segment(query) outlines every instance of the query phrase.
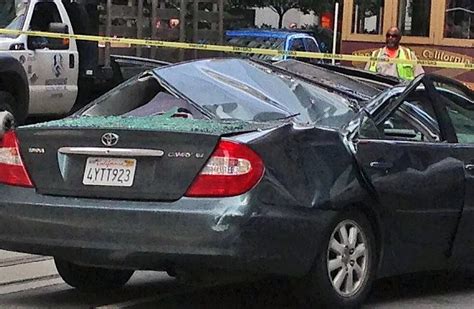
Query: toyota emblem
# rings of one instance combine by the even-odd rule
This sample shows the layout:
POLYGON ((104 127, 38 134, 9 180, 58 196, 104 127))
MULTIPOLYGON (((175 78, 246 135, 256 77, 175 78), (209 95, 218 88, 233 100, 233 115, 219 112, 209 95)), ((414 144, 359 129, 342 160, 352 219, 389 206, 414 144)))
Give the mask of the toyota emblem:
POLYGON ((113 133, 106 133, 102 136, 101 140, 104 145, 109 147, 112 146, 116 145, 118 143, 119 137, 117 134, 113 133))

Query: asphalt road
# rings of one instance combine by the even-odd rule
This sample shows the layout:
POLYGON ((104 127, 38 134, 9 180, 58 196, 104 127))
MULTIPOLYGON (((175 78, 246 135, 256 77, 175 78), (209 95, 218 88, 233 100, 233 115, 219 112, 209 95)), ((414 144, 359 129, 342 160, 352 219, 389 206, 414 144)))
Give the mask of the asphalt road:
MULTIPOLYGON (((73 289, 63 282, 56 272, 52 259, 48 257, 34 256, 10 252, 0 251, 0 308, 21 307, 98 308, 285 308, 307 307, 297 301, 284 283, 266 280, 245 283, 207 284, 191 286, 183 284, 161 272, 136 272, 129 283, 122 289, 110 292, 94 293, 82 293, 73 289)), ((474 272, 438 272, 412 275, 381 280, 376 282, 371 296, 364 308, 472 308, 474 303, 474 272)))

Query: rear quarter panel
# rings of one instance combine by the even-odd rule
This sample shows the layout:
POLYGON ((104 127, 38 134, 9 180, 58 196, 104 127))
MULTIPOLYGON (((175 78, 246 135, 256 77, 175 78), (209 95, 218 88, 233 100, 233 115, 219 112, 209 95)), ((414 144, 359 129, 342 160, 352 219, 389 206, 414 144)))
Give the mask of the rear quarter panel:
POLYGON ((367 192, 360 181, 358 169, 352 155, 344 143, 338 130, 313 127, 299 127, 292 125, 287 125, 282 127, 275 129, 248 142, 251 146, 263 159, 266 170, 264 178, 258 187, 259 196, 262 202, 273 205, 337 210, 346 208, 367 199, 367 192))
POLYGON ((283 243, 289 252, 294 253, 293 261, 298 261, 300 270, 309 270, 317 255, 326 249, 321 246, 338 212, 356 207, 373 205, 371 197, 359 173, 357 165, 351 153, 346 147, 344 140, 339 131, 324 128, 308 127, 301 128, 290 124, 265 132, 250 133, 237 138, 245 142, 261 156, 265 166, 265 173, 263 179, 252 192, 253 205, 257 205, 254 217, 258 223, 258 216, 274 217, 273 228, 266 227, 254 228, 262 235, 267 235, 275 243, 283 243))

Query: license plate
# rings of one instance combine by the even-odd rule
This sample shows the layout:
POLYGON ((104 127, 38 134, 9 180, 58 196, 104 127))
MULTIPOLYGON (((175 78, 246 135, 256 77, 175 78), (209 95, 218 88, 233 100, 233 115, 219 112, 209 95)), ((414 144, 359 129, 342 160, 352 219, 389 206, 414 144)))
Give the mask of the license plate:
POLYGON ((87 160, 83 178, 83 185, 100 186, 106 186, 129 187, 133 185, 136 167, 136 159, 114 158, 107 158, 89 157, 87 160))

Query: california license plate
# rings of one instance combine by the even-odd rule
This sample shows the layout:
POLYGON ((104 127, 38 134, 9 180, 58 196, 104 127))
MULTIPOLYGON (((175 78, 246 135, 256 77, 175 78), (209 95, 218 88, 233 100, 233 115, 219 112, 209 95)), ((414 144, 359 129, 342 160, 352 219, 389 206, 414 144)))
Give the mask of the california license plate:
POLYGON ((133 185, 136 167, 136 159, 116 158, 110 158, 88 157, 83 177, 83 185, 100 186, 106 186, 129 187, 133 185))

